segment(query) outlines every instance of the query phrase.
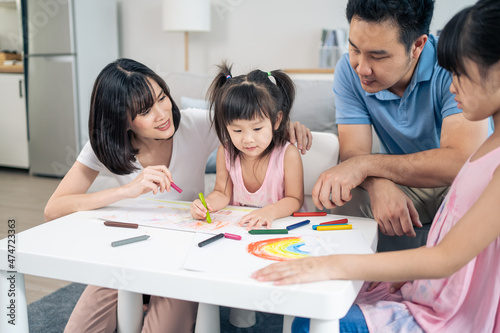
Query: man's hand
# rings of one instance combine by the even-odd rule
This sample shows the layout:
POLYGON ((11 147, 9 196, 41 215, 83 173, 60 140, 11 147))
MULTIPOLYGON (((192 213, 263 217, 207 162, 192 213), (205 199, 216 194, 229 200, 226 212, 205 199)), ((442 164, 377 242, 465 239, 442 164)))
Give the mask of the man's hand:
POLYGON ((351 190, 353 189, 362 183, 366 177, 366 172, 363 166, 363 156, 358 156, 349 159, 323 172, 318 179, 312 191, 312 198, 314 203, 317 208, 321 209, 325 208, 330 209, 336 206, 341 206, 352 199, 351 190))
POLYGON ((419 215, 412 202, 392 181, 376 178, 378 179, 370 179, 370 186, 366 187, 370 197, 371 206, 374 218, 377 222, 382 233, 389 236, 399 235, 398 236, 406 235, 409 237, 415 237, 416 235, 413 226, 422 227, 422 223, 419 220, 419 215))
POLYGON ((290 122, 289 131, 288 130, 289 136, 289 140, 291 144, 297 143, 297 147, 303 156, 307 152, 305 151, 309 150, 312 144, 312 135, 310 130, 304 125, 297 121, 298 122, 290 122))

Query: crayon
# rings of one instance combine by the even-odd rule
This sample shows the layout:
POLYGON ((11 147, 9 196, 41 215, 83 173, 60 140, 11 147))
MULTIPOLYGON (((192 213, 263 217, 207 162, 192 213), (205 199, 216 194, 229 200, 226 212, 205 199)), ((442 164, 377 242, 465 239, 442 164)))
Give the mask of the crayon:
POLYGON ((346 225, 325 225, 321 226, 321 225, 316 228, 316 230, 320 231, 337 230, 345 230, 352 229, 352 225, 348 224, 346 225))
POLYGON ((288 234, 288 229, 258 229, 256 230, 248 230, 249 234, 255 235, 262 234, 288 234))
POLYGON ((182 193, 182 189, 172 182, 171 183, 171 187, 179 193, 182 193))
POLYGON ((207 245, 215 241, 224 237, 224 234, 222 233, 220 233, 203 241, 199 243, 198 244, 199 247, 202 247, 207 245))
POLYGON ((291 230, 308 224, 310 223, 310 220, 304 220, 304 221, 293 224, 286 227, 287 230, 291 230))
MULTIPOLYGON (((315 230, 317 230, 317 227, 320 226, 330 226, 328 225, 323 225, 319 224, 321 225, 312 225, 312 229, 315 230)), ((333 226, 344 226, 349 224, 347 223, 344 223, 340 224, 330 224, 333 226)))
POLYGON ((344 224, 348 222, 348 219, 347 218, 336 220, 325 222, 320 223, 320 225, 325 225, 340 224, 344 224))
POLYGON ((325 216, 328 214, 325 212, 294 212, 292 215, 295 217, 304 217, 321 216, 325 216))
POLYGON ((205 199, 203 195, 204 194, 200 192, 199 195, 199 197, 202 203, 207 210, 206 217, 207 222, 210 223, 211 223, 211 219, 205 199))
POLYGON ((137 229, 138 228, 138 224, 133 223, 129 223, 110 221, 106 221, 105 220, 104 225, 112 227, 116 227, 131 228, 137 229))
POLYGON ((125 239, 112 242, 110 246, 115 247, 132 243, 141 241, 146 240, 151 236, 148 235, 141 235, 143 236, 139 236, 125 239))
POLYGON ((228 233, 224 233, 224 237, 227 238, 235 240, 240 240, 243 238, 239 235, 237 235, 228 233))

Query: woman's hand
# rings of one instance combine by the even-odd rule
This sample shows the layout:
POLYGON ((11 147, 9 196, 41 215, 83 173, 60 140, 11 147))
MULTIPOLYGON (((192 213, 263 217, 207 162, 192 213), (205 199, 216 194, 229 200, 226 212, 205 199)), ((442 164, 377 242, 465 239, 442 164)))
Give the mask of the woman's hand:
POLYGON ((138 196, 152 191, 154 195, 160 192, 162 193, 166 191, 169 192, 171 189, 172 176, 170 172, 166 166, 160 165, 158 166, 149 166, 143 169, 139 175, 131 182, 123 186, 129 198, 134 198, 138 196))
POLYGON ((289 132, 289 140, 291 144, 297 143, 297 147, 303 155, 309 150, 312 145, 312 135, 310 130, 304 125, 297 121, 293 123, 290 121, 289 129, 288 134, 289 132))
POLYGON ((201 220, 206 219, 207 213, 209 211, 212 211, 211 208, 210 204, 206 201, 208 209, 208 210, 205 207, 201 201, 202 200, 196 199, 191 204, 190 209, 191 215, 193 218, 201 220))

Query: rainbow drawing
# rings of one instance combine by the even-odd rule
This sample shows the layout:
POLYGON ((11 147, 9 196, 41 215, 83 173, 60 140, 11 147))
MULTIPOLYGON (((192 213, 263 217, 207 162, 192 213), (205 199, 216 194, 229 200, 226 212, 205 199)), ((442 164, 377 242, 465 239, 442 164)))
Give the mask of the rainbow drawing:
POLYGON ((286 237, 284 238, 280 238, 268 239, 250 243, 247 247, 247 252, 260 258, 276 261, 285 261, 293 259, 297 259, 307 257, 311 255, 309 252, 301 250, 301 247, 305 245, 305 242, 299 237, 286 237))

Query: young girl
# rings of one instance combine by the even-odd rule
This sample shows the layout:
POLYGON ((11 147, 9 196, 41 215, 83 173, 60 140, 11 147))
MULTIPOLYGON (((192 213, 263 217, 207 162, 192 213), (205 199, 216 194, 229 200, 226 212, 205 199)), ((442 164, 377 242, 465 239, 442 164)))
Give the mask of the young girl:
MULTIPOLYGON (((289 122, 289 115, 295 93, 293 82, 286 74, 278 70, 266 73, 258 70, 232 78, 231 69, 224 63, 209 89, 210 108, 213 112, 213 123, 222 146, 217 151, 216 181, 214 190, 205 199, 209 211, 216 211, 230 204, 257 207, 263 207, 243 217, 239 223, 242 225, 247 224, 247 229, 257 228, 264 226, 270 228, 273 220, 290 215, 301 208, 303 201, 303 175, 302 162, 297 148, 289 144, 286 139, 289 122)), ((202 219, 206 217, 207 211, 200 200, 195 200, 191 206, 191 213, 194 218, 202 219)))
MULTIPOLYGON (((78 211, 96 209, 126 198, 134 198, 140 195, 160 195, 163 199, 178 200, 191 200, 204 189, 204 171, 208 156, 219 144, 217 137, 210 127, 210 119, 206 111, 193 109, 181 111, 172 99, 165 81, 145 65, 129 59, 118 59, 105 67, 98 76, 92 91, 89 125, 90 142, 85 145, 77 160, 63 179, 46 205, 45 216, 47 221, 78 211), (100 172, 113 175, 119 186, 92 193, 86 193, 100 172), (183 189, 182 193, 170 190, 173 179, 183 189)), ((87 286, 68 321, 65 332, 114 332, 116 328, 117 290, 93 286, 87 286)), ((161 297, 152 296, 144 319, 143 332, 192 332, 196 317, 197 303, 161 297)), ((310 131, 295 123, 290 136, 297 137, 305 148, 304 138, 310 139, 310 131)))
MULTIPOLYGON (((254 277, 260 281, 275 281, 276 285, 331 279, 347 279, 373 281, 408 281, 401 290, 393 294, 389 293, 389 283, 381 284, 372 292, 362 292, 348 314, 340 321, 341 331, 348 325, 354 325, 358 331, 387 332, 500 332, 500 204, 500 131, 495 131, 469 159, 457 176, 433 223, 426 246, 417 249, 368 255, 342 255, 317 257, 274 264, 254 273, 254 277)), ((473 122, 492 117, 496 128, 500 127, 500 2, 496 0, 482 0, 473 6, 462 10, 446 25, 439 40, 438 53, 440 65, 453 73, 453 80, 449 91, 454 93, 465 118, 473 122)), ((297 318, 294 323, 294 332, 307 332, 308 320, 297 318)))

